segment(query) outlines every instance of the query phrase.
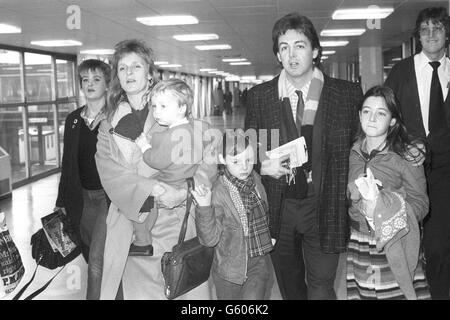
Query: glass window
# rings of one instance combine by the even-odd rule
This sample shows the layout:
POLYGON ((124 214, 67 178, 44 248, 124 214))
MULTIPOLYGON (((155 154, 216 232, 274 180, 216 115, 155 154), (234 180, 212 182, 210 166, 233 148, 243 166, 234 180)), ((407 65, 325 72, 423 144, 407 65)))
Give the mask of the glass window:
POLYGON ((60 148, 61 162, 62 160, 64 138, 64 134, 65 122, 68 115, 77 108, 77 104, 74 102, 72 103, 58 104, 58 123, 59 127, 58 129, 60 140, 60 148))
POLYGON ((0 107, 0 146, 8 152, 11 158, 12 179, 12 183, 26 178, 26 167, 25 144, 23 134, 23 128, 24 112, 23 107, 0 107))
POLYGON ((74 95, 74 63, 71 61, 57 59, 56 62, 57 74, 58 98, 73 97, 74 95))
POLYGON ((25 52, 26 80, 26 96, 28 101, 45 101, 52 100, 54 88, 52 86, 52 81, 53 73, 51 59, 51 55, 46 55, 25 52))
POLYGON ((28 131, 31 147, 30 158, 32 175, 35 175, 57 167, 58 166, 57 153, 55 146, 56 145, 55 141, 51 142, 51 140, 56 138, 54 123, 54 113, 56 109, 53 105, 29 105, 28 110, 28 131))
POLYGON ((0 104, 19 102, 22 102, 22 93, 23 91, 21 79, 20 58, 20 53, 15 51, 4 50, 0 49, 0 104))

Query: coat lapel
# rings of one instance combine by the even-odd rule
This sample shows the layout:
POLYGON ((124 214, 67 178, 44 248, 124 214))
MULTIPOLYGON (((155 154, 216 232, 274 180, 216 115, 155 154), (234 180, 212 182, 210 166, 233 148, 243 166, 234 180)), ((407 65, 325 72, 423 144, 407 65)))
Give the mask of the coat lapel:
POLYGON ((407 73, 406 84, 406 88, 411 88, 411 98, 413 102, 413 106, 405 106, 401 109, 405 110, 405 107, 411 108, 409 110, 414 114, 414 118, 419 120, 417 124, 419 127, 419 129, 422 133, 426 137, 425 130, 423 123, 423 119, 420 104, 420 100, 418 91, 417 80, 414 63, 414 59, 410 59, 411 63, 410 68, 408 68, 409 72, 407 73))
POLYGON ((80 107, 80 112, 76 114, 76 116, 73 120, 73 122, 71 128, 72 143, 71 145, 72 153, 71 151, 72 159, 72 163, 78 163, 78 159, 79 141, 79 137, 81 121, 84 121, 82 117, 81 116, 81 111, 86 107, 82 107, 81 109, 80 107))
POLYGON ((322 182, 322 151, 324 145, 326 145, 326 135, 324 129, 326 120, 325 115, 327 111, 328 101, 330 101, 330 87, 329 80, 328 76, 324 75, 324 83, 320 97, 318 107, 314 121, 313 130, 313 139, 312 143, 313 147, 312 154, 312 173, 313 181, 315 181, 314 185, 315 193, 320 195, 320 191, 322 182))

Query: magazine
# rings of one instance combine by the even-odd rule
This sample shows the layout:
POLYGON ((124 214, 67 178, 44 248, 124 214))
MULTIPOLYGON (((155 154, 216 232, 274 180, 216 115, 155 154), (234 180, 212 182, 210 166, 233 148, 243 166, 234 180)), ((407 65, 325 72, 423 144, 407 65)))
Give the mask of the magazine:
POLYGON ((291 155, 289 157, 290 168, 295 168, 301 166, 308 161, 308 154, 306 145, 304 137, 300 137, 281 146, 272 150, 266 152, 267 156, 271 159, 277 159, 287 154, 291 155))
POLYGON ((72 239, 69 234, 65 228, 65 222, 66 218, 63 212, 59 210, 51 214, 41 218, 43 229, 51 246, 56 253, 55 248, 64 258, 68 255, 74 250, 76 249, 77 245, 72 239))

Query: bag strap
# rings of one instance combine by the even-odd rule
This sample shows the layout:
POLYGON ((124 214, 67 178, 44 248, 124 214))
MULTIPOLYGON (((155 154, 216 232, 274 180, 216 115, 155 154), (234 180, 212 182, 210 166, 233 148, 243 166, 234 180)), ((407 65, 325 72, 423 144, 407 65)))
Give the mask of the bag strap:
MULTIPOLYGON (((31 300, 38 295, 44 291, 56 277, 64 268, 66 264, 45 284, 45 285, 40 288, 36 290, 25 298, 23 299, 26 300, 31 300)), ((24 285, 21 289, 12 299, 13 300, 18 300, 33 281, 35 277, 40 262, 42 258, 42 256, 40 256, 40 257, 35 268, 32 278, 28 281, 28 283, 24 285)))
POLYGON ((43 286, 32 293, 25 298, 23 299, 26 300, 31 300, 38 295, 44 291, 51 283, 59 274, 62 271, 66 265, 64 265, 47 283, 43 286))
POLYGON ((191 205, 192 205, 193 197, 191 192, 195 187, 194 179, 190 176, 187 180, 188 187, 187 192, 186 206, 186 210, 179 237, 178 241, 178 245, 180 245, 184 241, 187 228, 188 217, 189 217, 191 205))

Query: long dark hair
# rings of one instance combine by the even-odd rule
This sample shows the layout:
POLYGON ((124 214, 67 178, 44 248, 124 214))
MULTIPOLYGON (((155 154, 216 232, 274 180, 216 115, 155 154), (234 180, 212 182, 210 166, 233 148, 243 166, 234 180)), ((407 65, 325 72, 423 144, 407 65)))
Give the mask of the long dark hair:
MULTIPOLYGON (((114 48, 115 51, 111 61, 112 66, 110 88, 108 97, 107 112, 107 116, 110 120, 121 101, 126 100, 126 94, 120 84, 118 76, 118 64, 121 59, 128 54, 135 53, 143 59, 147 65, 149 74, 151 76, 150 87, 156 83, 158 79, 157 72, 153 59, 153 51, 146 44, 143 40, 132 39, 130 40, 124 40, 116 44, 114 48)), ((143 99, 147 99, 150 91, 144 95, 143 99)))
MULTIPOLYGON (((371 88, 364 95, 362 102, 359 106, 358 111, 361 112, 365 101, 370 97, 381 97, 385 102, 388 109, 391 114, 392 118, 396 120, 395 124, 389 127, 386 140, 386 144, 389 149, 390 150, 396 153, 404 159, 410 161, 414 161, 421 157, 424 153, 424 151, 416 146, 419 143, 425 144, 423 140, 418 138, 412 137, 407 131, 400 109, 399 104, 395 97, 394 93, 390 87, 377 85, 371 88), (420 152, 417 154, 410 151, 410 147, 414 147, 420 152)), ((362 128, 360 122, 357 135, 357 140, 363 140, 366 136, 362 128)))

